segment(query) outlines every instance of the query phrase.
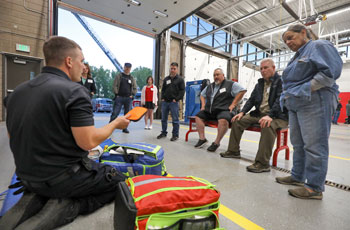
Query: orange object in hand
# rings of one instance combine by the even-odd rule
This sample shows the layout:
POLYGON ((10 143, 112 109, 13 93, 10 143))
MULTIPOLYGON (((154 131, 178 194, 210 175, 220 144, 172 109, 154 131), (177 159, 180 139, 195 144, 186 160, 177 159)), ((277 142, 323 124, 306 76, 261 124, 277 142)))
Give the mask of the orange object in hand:
POLYGON ((140 120, 145 114, 147 112, 147 108, 141 107, 134 107, 133 109, 129 111, 126 115, 129 115, 130 113, 130 117, 126 118, 132 121, 136 121, 135 122, 140 120))

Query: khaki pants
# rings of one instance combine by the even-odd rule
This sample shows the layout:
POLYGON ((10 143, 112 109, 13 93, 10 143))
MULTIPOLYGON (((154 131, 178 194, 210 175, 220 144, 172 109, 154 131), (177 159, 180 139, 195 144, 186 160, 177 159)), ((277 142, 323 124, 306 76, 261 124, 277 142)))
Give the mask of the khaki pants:
MULTIPOLYGON (((269 166, 269 163, 272 153, 273 146, 276 138, 276 130, 279 128, 284 128, 288 126, 288 122, 284 120, 280 119, 274 119, 271 123, 270 127, 266 127, 261 129, 261 134, 259 142, 259 148, 254 162, 259 162, 265 166, 269 166)), ((258 123, 262 116, 257 117, 253 117, 248 114, 243 116, 241 120, 233 122, 231 130, 229 143, 228 150, 234 152, 238 152, 240 149, 240 141, 244 130, 253 124, 258 123)))

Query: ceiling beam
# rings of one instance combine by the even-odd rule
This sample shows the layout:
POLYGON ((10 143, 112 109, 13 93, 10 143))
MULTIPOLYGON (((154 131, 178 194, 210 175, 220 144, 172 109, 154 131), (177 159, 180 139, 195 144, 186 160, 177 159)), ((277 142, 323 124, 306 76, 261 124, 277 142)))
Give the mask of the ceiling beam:
POLYGON ((283 0, 281 4, 282 6, 294 19, 299 20, 299 16, 294 12, 286 2, 286 0, 283 0))
MULTIPOLYGON (((225 6, 224 9, 221 10, 216 12, 217 13, 212 14, 215 15, 224 15, 224 13, 230 10, 231 10, 231 8, 237 5, 241 2, 245 0, 238 0, 230 4, 225 6)), ((211 16, 211 17, 206 20, 210 20, 214 18, 214 16, 211 16)), ((222 16, 221 18, 217 18, 217 20, 221 20, 222 16)))
POLYGON ((197 12, 200 12, 200 10, 206 7, 215 1, 217 0, 208 0, 206 3, 202 4, 202 5, 191 12, 174 23, 162 31, 163 34, 166 30, 167 30, 171 28, 180 22, 182 22, 182 21, 187 19, 188 17, 192 15, 197 14, 197 12))
POLYGON ((267 7, 264 7, 264 8, 257 10, 244 16, 229 23, 221 26, 216 29, 213 30, 199 36, 189 40, 187 43, 191 43, 209 35, 226 28, 233 25, 241 22, 254 16, 264 12, 267 10, 267 7))
MULTIPOLYGON (((230 31, 226 29, 225 29, 228 33, 233 34, 238 38, 241 38, 245 36, 241 33, 237 31, 232 28, 231 29, 230 31)), ((209 16, 204 13, 200 11, 196 13, 196 15, 205 20, 208 20, 209 16)), ((211 19, 209 22, 217 26, 220 26, 225 25, 219 21, 215 19, 211 19)), ((253 41, 250 43, 257 47, 261 49, 265 49, 268 47, 265 47, 260 44, 253 41)), ((228 43, 230 44, 225 44, 228 45, 233 43, 228 43)))

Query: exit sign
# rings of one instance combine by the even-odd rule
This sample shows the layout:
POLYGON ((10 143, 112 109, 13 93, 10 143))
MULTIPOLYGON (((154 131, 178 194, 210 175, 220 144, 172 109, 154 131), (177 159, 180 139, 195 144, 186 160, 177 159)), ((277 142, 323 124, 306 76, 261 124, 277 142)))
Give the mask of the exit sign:
POLYGON ((16 51, 28 52, 29 54, 30 50, 30 46, 22 44, 16 44, 16 51))

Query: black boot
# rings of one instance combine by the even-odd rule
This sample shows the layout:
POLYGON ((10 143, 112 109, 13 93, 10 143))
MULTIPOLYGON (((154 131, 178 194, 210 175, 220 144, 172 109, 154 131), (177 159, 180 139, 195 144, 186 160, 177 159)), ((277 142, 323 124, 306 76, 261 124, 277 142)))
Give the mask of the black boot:
POLYGON ((45 205, 49 198, 44 197, 30 192, 24 192, 23 196, 20 199, 0 220, 0 229, 5 230, 11 230, 39 212, 43 207, 45 205))
POLYGON ((73 199, 65 198, 57 199, 51 198, 41 210, 41 211, 34 216, 30 218, 17 227, 16 230, 48 230, 53 229, 71 222, 79 215, 80 205, 78 201, 73 199))

